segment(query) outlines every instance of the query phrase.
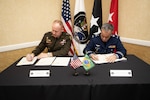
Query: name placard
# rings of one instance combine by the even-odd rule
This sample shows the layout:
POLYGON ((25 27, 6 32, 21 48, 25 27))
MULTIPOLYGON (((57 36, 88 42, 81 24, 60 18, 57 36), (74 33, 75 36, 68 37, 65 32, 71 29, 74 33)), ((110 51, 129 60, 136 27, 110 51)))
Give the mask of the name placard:
POLYGON ((113 77, 132 77, 132 70, 110 70, 110 76, 113 77))
POLYGON ((30 70, 29 75, 29 77, 50 77, 50 70, 30 70))

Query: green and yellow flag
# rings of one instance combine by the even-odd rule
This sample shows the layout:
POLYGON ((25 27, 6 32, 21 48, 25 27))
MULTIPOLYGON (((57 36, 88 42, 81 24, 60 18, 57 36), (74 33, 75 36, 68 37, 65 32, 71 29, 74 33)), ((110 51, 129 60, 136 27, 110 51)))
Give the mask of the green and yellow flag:
POLYGON ((94 67, 95 65, 88 55, 86 54, 83 59, 82 64, 83 64, 83 68, 87 71, 94 67))

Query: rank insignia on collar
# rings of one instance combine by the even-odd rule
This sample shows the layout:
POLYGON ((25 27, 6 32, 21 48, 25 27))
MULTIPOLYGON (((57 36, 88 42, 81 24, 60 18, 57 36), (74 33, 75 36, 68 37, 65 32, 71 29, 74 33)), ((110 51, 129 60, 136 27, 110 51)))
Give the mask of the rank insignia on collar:
POLYGON ((64 45, 66 42, 66 40, 64 39, 59 43, 62 45, 64 45))

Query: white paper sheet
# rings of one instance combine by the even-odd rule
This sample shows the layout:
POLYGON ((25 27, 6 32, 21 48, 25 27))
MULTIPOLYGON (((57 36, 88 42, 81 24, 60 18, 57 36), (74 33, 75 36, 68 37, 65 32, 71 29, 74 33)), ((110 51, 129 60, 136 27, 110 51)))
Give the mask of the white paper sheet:
POLYGON ((68 65, 70 61, 70 57, 56 57, 52 64, 50 65, 55 66, 68 66, 68 65))
POLYGON ((37 66, 47 66, 51 65, 54 60, 56 57, 45 57, 47 58, 42 58, 34 65, 37 66))
MULTIPOLYGON (((92 58, 93 62, 95 62, 96 64, 109 63, 106 59, 108 57, 114 54, 97 54, 99 60, 93 60, 92 58)), ((124 57, 123 58, 117 59, 116 58, 115 62, 126 60, 128 59, 124 57)))
POLYGON ((27 65, 29 65, 34 64, 34 63, 37 59, 37 57, 34 57, 32 61, 29 61, 25 58, 27 57, 23 57, 17 64, 16 66, 27 65))
POLYGON ((83 62, 84 57, 78 57, 82 63, 82 60, 83 62))
MULTIPOLYGON (((79 58, 82 63, 84 58, 84 57, 77 57, 79 58)), ((83 66, 83 65, 84 64, 80 65, 83 66)))

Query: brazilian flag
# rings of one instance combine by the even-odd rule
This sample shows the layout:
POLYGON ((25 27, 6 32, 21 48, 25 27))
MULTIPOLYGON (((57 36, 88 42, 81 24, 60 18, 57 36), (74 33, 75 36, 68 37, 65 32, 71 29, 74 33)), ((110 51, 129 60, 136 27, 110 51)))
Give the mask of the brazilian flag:
POLYGON ((95 65, 88 55, 86 54, 83 59, 82 64, 83 64, 83 68, 87 71, 94 67, 95 65))

